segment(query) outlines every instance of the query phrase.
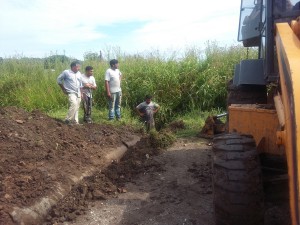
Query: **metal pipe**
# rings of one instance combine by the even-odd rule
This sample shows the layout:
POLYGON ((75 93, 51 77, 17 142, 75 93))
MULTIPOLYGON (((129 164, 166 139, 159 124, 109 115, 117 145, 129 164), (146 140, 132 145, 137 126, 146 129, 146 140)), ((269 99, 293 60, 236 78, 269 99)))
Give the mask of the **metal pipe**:
POLYGON ((223 114, 216 115, 216 118, 220 118, 228 115, 227 111, 226 113, 221 113, 223 114))

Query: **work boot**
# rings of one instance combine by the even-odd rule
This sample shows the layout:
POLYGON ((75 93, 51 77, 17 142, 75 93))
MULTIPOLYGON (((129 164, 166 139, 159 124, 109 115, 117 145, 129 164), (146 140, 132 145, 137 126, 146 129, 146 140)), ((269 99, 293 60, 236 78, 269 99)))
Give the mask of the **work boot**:
POLYGON ((71 121, 66 119, 64 122, 65 124, 70 125, 71 125, 71 121))

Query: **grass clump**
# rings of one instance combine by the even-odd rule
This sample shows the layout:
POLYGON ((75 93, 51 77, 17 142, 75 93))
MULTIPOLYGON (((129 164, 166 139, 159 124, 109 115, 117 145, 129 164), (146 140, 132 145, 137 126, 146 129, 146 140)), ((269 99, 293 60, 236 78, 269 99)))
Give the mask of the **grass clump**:
POLYGON ((153 129, 149 133, 149 135, 151 146, 158 150, 164 149, 170 146, 176 141, 176 137, 171 131, 165 130, 157 131, 153 129))

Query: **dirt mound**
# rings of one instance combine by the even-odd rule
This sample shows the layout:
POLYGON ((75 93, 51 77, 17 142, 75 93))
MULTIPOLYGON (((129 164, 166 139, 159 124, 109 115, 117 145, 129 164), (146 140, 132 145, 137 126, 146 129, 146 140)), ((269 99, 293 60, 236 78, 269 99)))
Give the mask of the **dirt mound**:
POLYGON ((224 133, 225 131, 226 126, 221 120, 216 117, 218 116, 208 116, 203 127, 198 135, 199 137, 206 138, 212 138, 215 136, 213 135, 224 133))
POLYGON ((72 175, 78 175, 92 166, 99 165, 104 162, 103 154, 107 149, 117 147, 130 140, 134 131, 131 127, 122 127, 118 128, 107 125, 91 124, 72 126, 66 125, 60 121, 49 117, 39 111, 27 112, 21 109, 14 107, 8 107, 4 108, 0 108, 0 212, 0 224, 10 224, 11 220, 8 214, 15 207, 25 207, 34 203, 40 198, 53 192, 54 185, 58 182, 67 183, 70 181, 65 177, 72 175))

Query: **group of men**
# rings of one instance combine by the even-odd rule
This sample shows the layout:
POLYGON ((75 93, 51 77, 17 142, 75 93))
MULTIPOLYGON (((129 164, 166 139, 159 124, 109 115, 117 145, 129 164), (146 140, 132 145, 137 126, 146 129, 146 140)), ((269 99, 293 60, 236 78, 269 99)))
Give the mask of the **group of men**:
MULTIPOLYGON (((84 114, 83 121, 87 123, 92 123, 91 113, 92 111, 92 100, 93 96, 92 93, 97 87, 95 79, 93 75, 94 70, 92 66, 86 66, 84 75, 80 73, 80 64, 77 60, 70 64, 70 69, 64 70, 57 78, 57 83, 68 97, 69 103, 69 109, 65 121, 66 124, 79 124, 79 114, 78 114, 81 102, 83 107, 84 114)), ((121 120, 121 105, 122 95, 121 86, 122 74, 119 69, 119 65, 118 60, 112 59, 110 62, 110 68, 107 69, 105 75, 105 89, 109 104, 108 120, 115 120, 113 119, 121 120)), ((155 128, 153 116, 159 109, 159 105, 151 101, 152 97, 153 96, 147 95, 144 102, 140 103, 136 108, 136 109, 142 120, 145 123, 147 130, 155 128)))

